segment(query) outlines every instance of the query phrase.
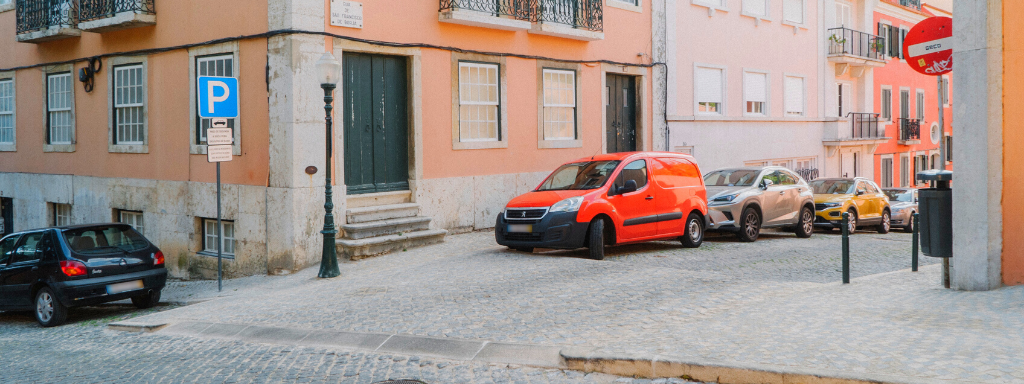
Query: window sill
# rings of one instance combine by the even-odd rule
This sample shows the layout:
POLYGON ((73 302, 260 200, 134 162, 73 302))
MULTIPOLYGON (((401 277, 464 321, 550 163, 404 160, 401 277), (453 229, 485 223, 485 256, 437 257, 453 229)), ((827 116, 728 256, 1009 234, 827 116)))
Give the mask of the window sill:
POLYGON ((762 22, 772 22, 773 20, 765 15, 759 15, 745 12, 741 12, 741 16, 747 17, 755 19, 755 26, 760 26, 758 25, 762 22))
POLYGON ((792 26, 794 34, 798 33, 798 30, 801 29, 808 30, 806 23, 798 23, 790 21, 783 19, 781 23, 786 26, 792 26))
POLYGON ((76 144, 60 144, 54 145, 48 144, 44 144, 43 149, 43 153, 71 153, 75 152, 76 148, 76 144))
MULTIPOLYGON (((217 253, 215 252, 201 251, 196 253, 197 255, 202 256, 212 257, 216 258, 217 257, 217 253)), ((233 254, 222 254, 222 258, 225 259, 233 260, 235 259, 235 255, 233 254)))
POLYGON ((145 154, 149 153, 149 149, 147 144, 120 145, 108 144, 108 152, 113 153, 122 153, 141 154, 145 154))
POLYGON ((625 10, 639 13, 643 13, 642 6, 633 5, 625 3, 615 0, 609 0, 605 3, 608 7, 621 9, 625 10))
POLYGON ((519 20, 507 17, 498 17, 488 13, 461 9, 454 10, 444 10, 439 12, 438 18, 440 22, 503 30, 514 31, 528 30, 532 27, 532 23, 527 20, 519 20))
POLYGON ((705 0, 692 0, 691 3, 692 5, 697 6, 708 8, 708 15, 709 17, 713 16, 716 11, 727 12, 731 11, 728 7, 717 4, 717 5, 709 1, 705 0))
POLYGON ((4 144, 0 144, 0 152, 16 152, 16 143, 2 143, 4 144))
POLYGON ((12 1, 11 3, 4 5, 0 5, 0 13, 10 11, 15 9, 15 3, 12 1))
POLYGON ((538 140, 538 149, 552 149, 575 148, 582 148, 582 139, 576 139, 574 140, 538 140))
POLYGON ((461 150, 484 149, 493 149, 508 148, 508 143, 506 139, 501 141, 475 141, 465 142, 457 141, 453 142, 453 150, 461 150))

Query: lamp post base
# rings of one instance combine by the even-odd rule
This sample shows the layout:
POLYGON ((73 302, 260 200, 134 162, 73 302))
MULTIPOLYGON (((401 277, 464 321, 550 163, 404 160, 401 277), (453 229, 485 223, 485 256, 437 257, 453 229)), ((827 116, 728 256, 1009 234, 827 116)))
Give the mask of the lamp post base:
POLYGON ((322 259, 318 276, 320 278, 332 278, 340 275, 340 271, 336 254, 335 237, 336 231, 320 231, 324 236, 324 241, 322 253, 322 259))

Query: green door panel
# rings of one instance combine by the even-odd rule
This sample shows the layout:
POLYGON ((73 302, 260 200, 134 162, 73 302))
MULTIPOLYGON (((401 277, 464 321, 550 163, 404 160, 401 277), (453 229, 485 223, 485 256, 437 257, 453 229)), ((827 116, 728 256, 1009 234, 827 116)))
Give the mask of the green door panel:
POLYGON ((345 181, 348 195, 408 189, 408 102, 405 58, 357 53, 343 53, 343 113, 345 181))

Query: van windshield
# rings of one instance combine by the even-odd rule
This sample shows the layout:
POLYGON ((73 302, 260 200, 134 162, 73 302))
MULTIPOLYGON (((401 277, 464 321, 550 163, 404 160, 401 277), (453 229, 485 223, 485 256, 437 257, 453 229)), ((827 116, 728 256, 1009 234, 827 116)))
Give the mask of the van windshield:
POLYGON ((140 234, 130 227, 120 226, 99 226, 93 227, 71 229, 64 231, 65 240, 75 252, 86 254, 95 254, 125 251, 130 252, 141 250, 149 245, 148 241, 140 234))
POLYGON ((739 170, 733 169, 731 170, 719 170, 708 173, 704 178, 706 186, 752 186, 760 173, 760 170, 747 170, 741 169, 739 170))
POLYGON ((603 186, 620 162, 621 161, 595 161, 589 162, 571 163, 563 165, 551 174, 536 191, 564 190, 581 190, 596 189, 603 186))

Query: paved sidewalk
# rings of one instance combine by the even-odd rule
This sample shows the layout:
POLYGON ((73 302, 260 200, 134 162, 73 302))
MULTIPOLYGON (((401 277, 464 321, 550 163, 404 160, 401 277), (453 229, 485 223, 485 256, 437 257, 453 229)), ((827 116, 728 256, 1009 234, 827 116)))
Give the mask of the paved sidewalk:
POLYGON ((207 322, 366 333, 400 334, 506 343, 556 346, 568 351, 582 347, 596 355, 675 360, 836 373, 849 377, 886 377, 888 381, 920 382, 941 380, 998 383, 1024 382, 1024 287, 976 293, 941 290, 936 260, 922 257, 922 272, 909 272, 909 235, 863 233, 853 237, 853 284, 838 285, 839 236, 817 234, 810 239, 797 239, 791 235, 770 235, 754 244, 714 239, 695 251, 668 242, 612 248, 606 261, 586 260, 581 252, 516 253, 495 245, 489 232, 449 236, 446 243, 341 265, 342 277, 328 280, 315 279, 316 267, 288 277, 266 278, 274 283, 233 291, 226 297, 138 318, 148 322, 207 322))

